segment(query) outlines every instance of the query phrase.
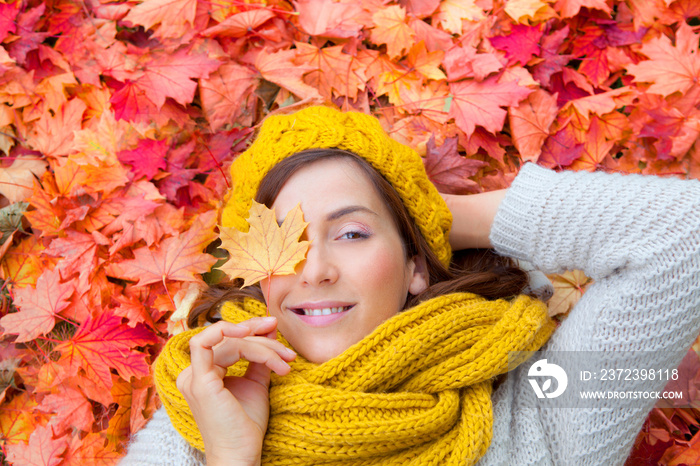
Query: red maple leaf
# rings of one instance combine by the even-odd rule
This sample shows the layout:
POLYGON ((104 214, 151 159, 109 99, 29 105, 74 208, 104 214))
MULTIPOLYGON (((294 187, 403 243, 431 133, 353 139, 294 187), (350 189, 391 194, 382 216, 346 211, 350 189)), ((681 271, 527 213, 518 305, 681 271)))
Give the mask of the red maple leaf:
POLYGON ((35 32, 35 28, 45 11, 46 7, 45 3, 40 3, 37 7, 23 11, 16 16, 16 28, 14 31, 18 35, 17 40, 12 42, 6 46, 11 57, 21 64, 25 64, 29 52, 36 49, 40 43, 42 43, 49 34, 44 32, 35 32))
POLYGON ((17 25, 15 20, 19 11, 21 5, 19 1, 14 3, 6 4, 0 4, 0 43, 7 37, 9 33, 16 33, 17 25))
POLYGON ((158 109, 162 107, 168 97, 183 105, 191 104, 198 84, 191 79, 198 78, 205 78, 220 66, 220 62, 209 58, 204 55, 198 55, 183 49, 174 53, 154 55, 149 62, 142 76, 136 80, 136 85, 147 93, 148 99, 154 103, 158 109))
POLYGON ((37 408, 38 411, 45 412, 53 415, 49 424, 53 427, 56 432, 63 432, 70 428, 75 428, 82 431, 90 431, 94 421, 93 410, 92 406, 83 393, 75 387, 68 386, 64 383, 57 387, 57 391, 44 397, 41 403, 37 408))
POLYGON ((519 63, 524 66, 532 57, 540 55, 540 40, 543 34, 541 25, 535 26, 529 26, 518 24, 512 27, 510 34, 503 36, 497 36, 490 38, 491 44, 498 49, 505 51, 510 64, 519 63))
POLYGON ((246 115, 249 105, 249 100, 257 84, 256 73, 245 67, 233 62, 224 63, 217 71, 210 74, 208 78, 201 80, 199 90, 203 108, 213 131, 219 131, 224 125, 244 124, 252 118, 252 114, 246 115), (244 120, 240 121, 242 116, 244 120))
POLYGON ((121 323, 122 318, 107 311, 99 313, 96 317, 90 318, 83 323, 72 338, 56 346, 55 350, 61 354, 61 362, 70 368, 76 366, 84 371, 86 378, 99 386, 109 389, 112 385, 111 368, 116 369, 120 376, 128 380, 133 376, 138 377, 149 375, 149 367, 146 354, 132 348, 157 342, 155 335, 142 325, 132 327, 121 323))
POLYGON ((534 66, 533 73, 533 77, 540 82, 543 87, 549 88, 550 84, 550 79, 553 74, 558 72, 570 61, 570 55, 559 53, 559 49, 567 38, 569 33, 568 25, 554 32, 550 32, 543 37, 541 43, 541 62, 534 66))
POLYGON ((432 135, 426 146, 426 156, 423 161, 430 180, 434 183, 440 192, 448 194, 463 194, 479 192, 479 187, 477 183, 469 178, 477 173, 479 169, 487 165, 485 162, 460 156, 457 150, 457 137, 447 138, 440 147, 436 147, 434 135, 432 135))
POLYGON ((119 160, 125 163, 129 164, 133 167, 134 179, 144 176, 148 179, 152 179, 158 172, 158 170, 164 170, 166 167, 166 156, 169 148, 169 144, 167 140, 163 140, 141 139, 135 149, 121 151, 118 155, 119 160))
POLYGON ((111 95, 110 102, 114 109, 115 116, 117 120, 138 121, 150 121, 152 116, 158 114, 158 109, 154 102, 149 99, 145 90, 137 85, 132 81, 128 81, 123 84, 113 80, 116 91, 111 95))
POLYGON ((568 166, 584 152, 584 145, 578 142, 576 138, 575 131, 571 125, 567 125, 555 134, 547 138, 544 143, 541 154, 537 162, 549 168, 559 168, 568 166))
POLYGON ((36 282, 36 288, 29 287, 16 289, 14 303, 19 308, 18 312, 12 313, 0 318, 0 324, 4 329, 5 333, 18 334, 16 342, 24 342, 32 340, 51 331, 55 324, 55 316, 70 304, 69 299, 75 290, 75 286, 72 282, 60 283, 59 270, 45 270, 36 282))
POLYGON ((57 266, 57 270, 62 271, 62 279, 67 279, 72 275, 77 273, 85 279, 88 280, 93 273, 96 265, 96 257, 97 245, 93 236, 70 229, 66 233, 66 237, 54 239, 45 251, 48 256, 63 258, 57 266))
POLYGON ((478 124, 494 134, 502 130, 507 112, 501 106, 514 106, 531 93, 532 89, 525 88, 512 81, 501 83, 497 82, 494 76, 482 82, 467 80, 454 83, 450 83, 450 91, 453 99, 449 111, 450 116, 454 117, 458 127, 464 131, 467 135, 471 135, 478 124))

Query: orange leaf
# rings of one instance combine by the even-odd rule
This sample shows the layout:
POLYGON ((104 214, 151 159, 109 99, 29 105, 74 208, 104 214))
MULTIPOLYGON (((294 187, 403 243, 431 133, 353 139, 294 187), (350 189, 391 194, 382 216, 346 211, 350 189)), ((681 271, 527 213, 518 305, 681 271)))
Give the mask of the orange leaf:
POLYGON ((667 452, 662 459, 667 466, 674 466, 695 465, 700 464, 700 434, 696 433, 690 441, 688 447, 686 448, 679 446, 673 451, 667 450, 667 452), (673 453, 678 453, 677 455, 673 453))
POLYGON ((70 282, 60 283, 59 270, 47 270, 37 279, 36 288, 23 288, 15 290, 15 304, 19 307, 19 311, 12 313, 0 318, 0 324, 6 333, 18 335, 16 341, 23 342, 32 340, 51 331, 55 324, 55 315, 70 305, 68 300, 73 293, 75 284, 70 282))
POLYGON ((196 274, 207 272, 218 259, 202 252, 215 238, 213 227, 216 215, 215 210, 200 215, 188 231, 176 237, 169 237, 162 241, 159 247, 155 248, 144 247, 134 250, 135 259, 114 264, 114 268, 110 270, 115 276, 130 279, 138 279, 138 285, 142 286, 167 280, 198 281, 196 274))
POLYGON ((455 34, 462 34, 462 20, 478 21, 485 17, 483 9, 478 5, 476 0, 443 0, 440 4, 438 11, 433 17, 432 25, 437 25, 438 22, 446 31, 455 34))
POLYGON ((31 433, 37 426, 39 419, 35 409, 37 404, 34 398, 26 392, 23 392, 18 394, 8 402, 3 404, 0 410, 0 439, 4 445, 18 444, 27 442, 31 433))
POLYGON ((256 85, 256 74, 247 68, 233 62, 224 64, 207 78, 200 81, 199 91, 204 111, 213 131, 217 131, 226 125, 243 124, 251 124, 240 121, 242 117, 249 121, 252 116, 244 114, 249 107, 248 101, 256 85))
POLYGON ((362 9, 361 5, 351 3, 335 2, 331 0, 299 0, 294 2, 296 10, 299 14, 298 18, 299 24, 304 31, 310 35, 337 38, 348 38, 357 36, 363 25, 359 20, 358 16, 362 14, 362 9))
POLYGON ((71 149, 75 131, 82 129, 81 125, 83 114, 87 107, 80 99, 74 98, 63 105, 59 111, 53 116, 49 113, 44 114, 36 123, 33 130, 27 138, 27 144, 39 151, 48 156, 54 156, 65 155, 69 153, 71 149))
POLYGON ((10 167, 0 168, 0 194, 4 196, 12 203, 23 201, 32 194, 32 188, 34 183, 35 177, 40 177, 46 170, 46 162, 36 157, 17 157, 10 167))
POLYGON ((144 0, 139 4, 132 8, 123 20, 134 25, 140 25, 147 29, 151 29, 155 24, 160 24, 158 35, 162 37, 179 37, 185 34, 186 30, 193 27, 197 5, 197 0, 144 0))
POLYGON ((584 7, 601 10, 609 14, 611 11, 610 7, 607 5, 606 0, 558 0, 555 6, 555 9, 560 12, 563 18, 570 18, 578 14, 581 8, 584 7))
POLYGON ((572 106, 581 114, 586 118, 589 118, 591 113, 599 115, 603 115, 625 105, 629 104, 637 97, 637 93, 633 88, 627 87, 623 87, 614 90, 573 100, 567 103, 562 110, 566 110, 572 106))
POLYGON ((584 150, 580 157, 572 163, 571 168, 577 170, 581 170, 594 171, 601 165, 604 159, 610 152, 615 145, 613 141, 606 140, 604 133, 604 125, 598 117, 594 116, 591 121, 587 136, 583 146, 584 150))
POLYGON ((39 426, 32 432, 27 445, 23 444, 11 445, 7 446, 7 458, 11 464, 51 466, 60 464, 62 460, 61 456, 68 446, 68 439, 64 436, 54 440, 52 430, 49 426, 39 426))
POLYGON ((428 79, 439 80, 447 79, 445 75, 439 67, 444 57, 444 52, 439 50, 432 52, 428 52, 424 41, 420 41, 412 46, 408 54, 407 61, 413 68, 428 79))
POLYGON ((312 45, 296 42, 297 52, 295 63, 309 65, 314 68, 306 77, 305 81, 315 88, 319 90, 322 96, 330 99, 334 96, 346 96, 356 100, 358 92, 365 89, 366 77, 361 63, 354 57, 342 51, 343 45, 321 48, 312 45))
POLYGON ((542 0, 509 0, 504 9, 505 13, 507 14, 516 21, 526 24, 528 17, 532 19, 539 18, 538 12, 542 13, 548 10, 552 12, 547 3, 542 0))
POLYGON ((386 8, 379 10, 373 14, 372 19, 375 25, 371 32, 371 41, 378 45, 387 44, 387 54, 392 58, 399 58, 404 54, 404 50, 408 49, 413 45, 415 33, 406 23, 406 13, 404 9, 397 5, 393 5, 386 8))
POLYGON ((82 431, 90 431, 94 420, 92 406, 83 393, 76 387, 68 386, 64 383, 59 385, 56 393, 48 394, 37 408, 38 411, 45 412, 53 415, 49 424, 54 428, 56 432, 63 432, 67 429, 72 427, 82 431))
POLYGON ((314 68, 310 66, 297 64, 292 61, 297 55, 297 50, 283 50, 273 53, 263 50, 256 56, 255 65, 263 78, 284 88, 303 99, 311 99, 317 101, 322 101, 321 97, 318 91, 314 87, 307 84, 302 80, 302 76, 314 68))
POLYGON ((534 92, 516 107, 510 107, 510 124, 514 143, 524 161, 536 161, 541 152, 543 143, 549 135, 549 128, 556 117, 558 108, 555 97, 541 89, 534 92))
POLYGON ((648 82, 653 83, 649 88, 649 92, 656 93, 666 96, 676 92, 685 93, 700 80, 700 55, 697 51, 698 47, 698 35, 693 33, 693 28, 682 21, 676 34, 676 42, 675 47, 669 38, 664 35, 652 39, 641 47, 641 52, 651 59, 635 64, 627 65, 627 71, 635 76, 635 82, 648 82))
POLYGON ((41 257, 41 253, 45 249, 42 243, 37 236, 30 236, 25 238, 16 246, 7 251, 0 264, 2 268, 0 276, 5 280, 12 284, 14 289, 23 288, 35 285, 38 277, 43 269, 47 266, 47 262, 41 257))
POLYGON ((104 436, 98 433, 90 433, 82 439, 78 436, 73 436, 64 457, 63 466, 80 466, 88 464, 93 465, 112 465, 116 464, 122 455, 113 449, 112 444, 109 444, 104 436))
POLYGON ((303 221, 303 214, 299 205, 289 212, 281 225, 278 225, 274 212, 263 205, 253 201, 249 214, 248 221, 250 228, 246 234, 234 228, 220 227, 220 237, 222 241, 222 247, 229 252, 230 258, 220 269, 232 278, 244 278, 244 286, 248 286, 273 275, 287 275, 294 274, 296 265, 306 257, 309 241, 298 241, 308 223, 303 221))
POLYGON ((235 14, 229 17, 219 24, 203 31, 202 34, 206 37, 212 36, 225 37, 242 37, 275 16, 272 11, 262 8, 250 10, 235 14))

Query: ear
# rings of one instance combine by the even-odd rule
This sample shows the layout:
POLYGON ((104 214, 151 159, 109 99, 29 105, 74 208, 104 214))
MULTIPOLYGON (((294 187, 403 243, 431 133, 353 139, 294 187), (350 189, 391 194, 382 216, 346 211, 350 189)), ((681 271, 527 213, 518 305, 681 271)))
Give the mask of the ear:
POLYGON ((426 261, 424 255, 417 255, 409 260, 409 269, 411 269, 411 274, 408 288, 408 292, 413 295, 417 295, 424 291, 428 288, 428 275, 426 261))

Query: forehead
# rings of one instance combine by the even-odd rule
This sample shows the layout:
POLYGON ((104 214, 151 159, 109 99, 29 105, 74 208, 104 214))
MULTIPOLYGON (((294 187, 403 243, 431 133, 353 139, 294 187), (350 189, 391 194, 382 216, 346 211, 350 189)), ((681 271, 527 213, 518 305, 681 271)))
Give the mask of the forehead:
POLYGON ((273 204, 279 217, 300 203, 305 215, 310 214, 314 211, 330 210, 341 206, 354 204, 363 205, 377 211, 384 207, 383 203, 375 187, 364 170, 357 165, 352 159, 342 158, 330 158, 312 162, 298 170, 284 183, 273 204))

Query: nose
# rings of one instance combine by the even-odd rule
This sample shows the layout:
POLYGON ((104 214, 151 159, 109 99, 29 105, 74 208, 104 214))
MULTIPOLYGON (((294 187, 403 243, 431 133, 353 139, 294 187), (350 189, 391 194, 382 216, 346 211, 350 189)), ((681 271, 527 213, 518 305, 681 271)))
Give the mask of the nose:
POLYGON ((307 285, 316 286, 332 284, 336 282, 338 278, 338 268, 329 251, 320 244, 315 244, 312 242, 308 249, 305 261, 300 264, 302 268, 299 274, 303 284, 307 285))

